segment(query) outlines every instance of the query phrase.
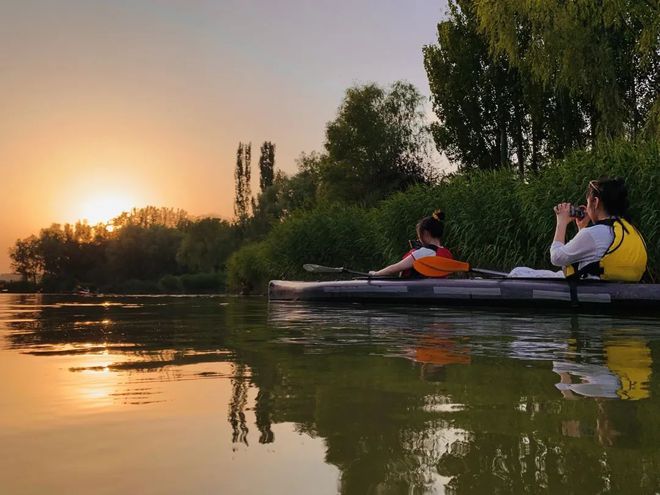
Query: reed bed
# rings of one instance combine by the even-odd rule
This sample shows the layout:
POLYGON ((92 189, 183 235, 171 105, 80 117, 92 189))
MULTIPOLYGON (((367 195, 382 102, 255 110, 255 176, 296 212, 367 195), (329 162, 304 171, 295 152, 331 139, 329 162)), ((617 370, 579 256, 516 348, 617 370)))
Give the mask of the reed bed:
POLYGON ((646 238, 649 255, 649 271, 656 280, 660 278, 660 150, 657 140, 640 143, 620 142, 607 143, 589 151, 581 151, 547 165, 539 172, 521 180, 512 169, 451 175, 433 186, 418 186, 392 196, 371 209, 339 204, 323 204, 313 209, 297 211, 277 225, 263 242, 244 246, 231 257, 228 268, 228 285, 231 290, 245 292, 263 292, 270 278, 306 279, 311 277, 302 270, 302 263, 315 263, 364 270, 375 269, 399 259, 408 249, 408 239, 414 238, 416 221, 439 208, 446 212, 445 245, 453 251, 455 256, 476 266, 506 271, 518 265, 550 269, 548 249, 554 232, 554 205, 565 200, 582 205, 589 180, 604 176, 622 176, 629 187, 632 219, 646 238))

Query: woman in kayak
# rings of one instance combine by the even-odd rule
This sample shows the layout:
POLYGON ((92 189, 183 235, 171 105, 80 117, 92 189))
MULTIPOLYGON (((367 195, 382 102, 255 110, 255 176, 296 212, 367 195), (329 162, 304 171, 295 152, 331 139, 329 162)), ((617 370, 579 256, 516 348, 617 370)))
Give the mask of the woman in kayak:
POLYGON ((446 247, 442 246, 442 239, 444 228, 444 222, 445 214, 440 210, 436 210, 432 215, 421 219, 416 225, 416 229, 419 245, 415 246, 403 256, 402 260, 377 271, 370 271, 369 274, 373 276, 384 276, 400 274, 404 277, 422 276, 414 270, 413 265, 414 261, 421 258, 431 256, 438 256, 453 259, 452 253, 446 247))
POLYGON ((587 193, 587 205, 579 208, 585 213, 581 218, 568 203, 561 203, 555 206, 556 222, 555 236, 550 248, 550 260, 553 265, 563 267, 562 271, 536 270, 525 267, 518 267, 511 271, 508 277, 529 277, 542 278, 549 277, 600 278, 608 280, 639 281, 646 268, 647 256, 645 246, 641 236, 635 227, 629 222, 628 211, 629 204, 627 188, 621 178, 603 178, 589 182, 587 193), (565 240, 567 227, 574 219, 578 228, 578 234, 566 244, 565 240))

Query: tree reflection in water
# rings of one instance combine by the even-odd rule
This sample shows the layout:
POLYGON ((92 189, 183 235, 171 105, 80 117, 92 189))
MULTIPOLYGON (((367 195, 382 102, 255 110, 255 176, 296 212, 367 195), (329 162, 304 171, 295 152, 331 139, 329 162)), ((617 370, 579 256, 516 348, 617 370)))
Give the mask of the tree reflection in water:
POLYGON ((234 374, 232 378, 232 393, 229 405, 229 414, 228 412, 229 421, 232 427, 232 444, 241 443, 248 445, 248 437, 249 429, 246 422, 245 410, 247 405, 248 395, 248 389, 247 370, 245 365, 238 364, 233 366, 234 370, 234 374))

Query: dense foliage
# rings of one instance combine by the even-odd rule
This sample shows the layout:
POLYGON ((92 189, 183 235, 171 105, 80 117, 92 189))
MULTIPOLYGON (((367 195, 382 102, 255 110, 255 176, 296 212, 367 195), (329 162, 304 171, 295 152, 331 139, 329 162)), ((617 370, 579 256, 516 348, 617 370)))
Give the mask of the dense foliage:
POLYGON ((488 170, 515 165, 522 176, 528 170, 535 171, 550 158, 564 156, 569 150, 586 146, 589 137, 587 114, 584 101, 571 95, 568 90, 545 85, 528 76, 523 69, 512 65, 505 54, 492 55, 486 37, 479 32, 478 22, 470 1, 460 1, 461 8, 451 2, 449 17, 438 25, 438 44, 424 47, 424 59, 432 96, 433 108, 439 120, 431 126, 437 147, 463 170, 476 169, 488 170))
POLYGON ((590 128, 595 135, 608 138, 626 137, 635 138, 644 130, 654 127, 657 133, 657 114, 660 109, 660 4, 656 1, 625 0, 598 2, 591 0, 529 2, 522 0, 461 0, 459 4, 475 11, 481 32, 487 37, 492 52, 503 55, 533 79, 552 87, 563 88, 586 103, 590 128))
POLYGON ((622 1, 618 2, 594 2, 590 0, 529 2, 521 0, 450 0, 447 18, 439 23, 437 44, 424 47, 425 65, 429 80, 434 109, 439 121, 433 125, 433 135, 439 150, 443 151, 463 169, 492 169, 515 164, 522 176, 527 170, 535 171, 550 159, 562 157, 570 150, 591 147, 599 140, 616 138, 637 139, 641 136, 658 136, 660 109, 660 22, 660 13, 657 2, 622 1))
POLYGON ((39 235, 18 241, 10 251, 13 267, 28 281, 47 291, 67 291, 82 288, 119 292, 196 291, 221 290, 224 286, 224 274, 226 259, 236 246, 236 226, 217 219, 192 220, 182 210, 149 207, 124 213, 110 222, 93 226, 83 223, 59 225, 55 224, 40 231, 39 235))
POLYGON ((268 278, 310 278, 301 268, 305 262, 370 270, 395 261, 407 250, 407 240, 415 237, 415 223, 438 207, 448 215, 445 243, 458 258, 467 260, 475 266, 505 270, 521 265, 550 268, 548 250, 554 230, 552 206, 561 201, 583 202, 589 180, 605 175, 624 177, 629 187, 633 221, 646 237, 650 256, 649 269, 656 279, 660 278, 660 151, 657 140, 637 144, 619 142, 598 146, 594 150, 574 152, 564 159, 550 163, 530 181, 522 181, 512 170, 482 171, 454 175, 435 185, 421 185, 394 195, 372 208, 366 208, 324 205, 297 213, 276 227, 257 247, 249 244, 235 253, 229 267, 229 286, 234 290, 263 292, 268 278), (261 267, 256 278, 249 278, 257 261, 261 267))
POLYGON ((371 204, 395 192, 403 190, 413 184, 426 182, 432 177, 427 146, 429 137, 423 114, 423 98, 412 84, 398 81, 387 90, 373 84, 352 87, 347 90, 345 97, 339 108, 337 117, 327 125, 325 147, 327 154, 320 163, 320 185, 323 198, 327 200, 366 204, 371 204))

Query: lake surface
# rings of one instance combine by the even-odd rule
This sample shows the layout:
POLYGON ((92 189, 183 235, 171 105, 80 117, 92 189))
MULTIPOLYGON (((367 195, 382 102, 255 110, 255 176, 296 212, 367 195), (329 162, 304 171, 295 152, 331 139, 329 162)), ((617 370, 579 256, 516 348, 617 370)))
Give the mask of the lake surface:
POLYGON ((262 298, 188 297, 76 297, 1 294, 0 305, 0 494, 262 494, 558 493, 660 493, 660 321, 656 318, 617 318, 606 316, 346 305, 270 304, 262 298))

